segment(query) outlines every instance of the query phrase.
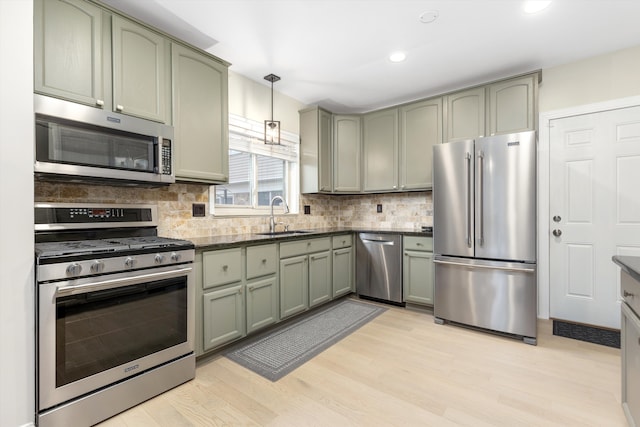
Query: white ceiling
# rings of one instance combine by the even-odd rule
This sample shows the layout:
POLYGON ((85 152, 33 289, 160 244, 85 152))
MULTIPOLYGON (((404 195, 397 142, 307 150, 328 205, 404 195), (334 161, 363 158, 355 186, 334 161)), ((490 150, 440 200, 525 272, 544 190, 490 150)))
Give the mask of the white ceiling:
POLYGON ((532 15, 524 14, 520 0, 178 0, 102 0, 107 4, 232 63, 230 70, 270 86, 262 77, 273 72, 282 78, 273 88, 306 104, 318 104, 336 113, 364 112, 517 74, 551 67, 604 53, 640 45, 640 0, 554 0, 546 10, 532 15), (387 56, 398 49, 407 53, 407 60, 401 63, 391 63, 387 56), (421 23, 419 18, 425 11, 438 11, 437 21, 428 24, 421 23))

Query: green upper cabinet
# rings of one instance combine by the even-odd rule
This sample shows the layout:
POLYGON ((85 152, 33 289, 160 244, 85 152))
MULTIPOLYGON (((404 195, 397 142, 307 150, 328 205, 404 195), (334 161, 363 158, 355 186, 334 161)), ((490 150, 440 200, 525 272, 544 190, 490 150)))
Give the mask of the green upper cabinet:
POLYGON ((168 39, 139 24, 109 12, 89 2, 78 0, 35 0, 34 5, 34 88, 35 92, 121 113, 170 124, 170 47, 168 39))
POLYGON ((537 103, 535 98, 537 93, 538 85, 538 74, 534 74, 489 85, 487 90, 489 100, 488 121, 489 135, 503 134, 537 129, 536 120, 537 115, 536 108, 537 103))
POLYGON ((300 183, 301 193, 330 193, 333 187, 332 176, 333 171, 332 162, 332 116, 330 112, 317 107, 314 107, 299 111, 300 129, 300 183))
POLYGON ((165 123, 170 121, 167 118, 169 114, 168 102, 170 90, 169 69, 169 43, 166 38, 140 25, 116 15, 112 16, 112 56, 113 78, 113 96, 114 110, 126 114, 165 123))
POLYGON ((363 115, 363 188, 364 192, 392 191, 398 189, 398 108, 393 108, 363 115))
POLYGON ((175 128, 176 166, 176 176, 177 180, 209 183, 228 182, 228 67, 208 56, 173 42, 172 49, 173 101, 173 120, 175 128))
POLYGON ((448 142, 475 138, 485 136, 485 87, 481 87, 450 94, 445 97, 446 103, 446 114, 445 118, 446 126, 446 136, 445 140, 448 142))
POLYGON ((356 193, 361 191, 360 175, 361 151, 361 120, 360 116, 348 115, 335 115, 333 118, 333 154, 334 175, 333 188, 334 192, 356 193))
POLYGON ((400 178, 400 191, 430 189, 432 185, 432 171, 433 167, 432 154, 432 146, 442 143, 442 97, 418 102, 400 107, 400 114, 400 164, 399 168, 400 178))
POLYGON ((445 96, 445 141, 449 142, 486 136, 533 130, 537 130, 537 97, 540 72, 530 74, 513 78, 458 92, 445 96))
POLYGON ((66 99, 93 106, 100 106, 104 105, 106 91, 103 80, 103 57, 102 10, 96 6, 81 0, 34 0, 34 86, 35 92, 66 99))

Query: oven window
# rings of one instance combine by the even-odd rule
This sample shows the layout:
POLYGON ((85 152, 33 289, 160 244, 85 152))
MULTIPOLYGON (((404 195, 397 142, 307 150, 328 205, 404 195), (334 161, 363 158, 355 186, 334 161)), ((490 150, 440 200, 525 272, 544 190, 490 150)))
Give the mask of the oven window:
POLYGON ((61 386, 140 358, 187 341, 187 278, 182 277, 120 288, 70 296, 56 299, 56 387, 61 386))

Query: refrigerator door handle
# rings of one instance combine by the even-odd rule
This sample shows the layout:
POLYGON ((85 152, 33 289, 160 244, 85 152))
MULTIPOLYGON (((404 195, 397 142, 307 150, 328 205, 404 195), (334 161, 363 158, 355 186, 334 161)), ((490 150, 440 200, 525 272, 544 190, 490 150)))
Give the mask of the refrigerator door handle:
POLYGON ((466 152, 465 156, 466 164, 466 200, 465 198, 466 206, 465 212, 466 224, 466 235, 467 245, 470 249, 472 247, 471 228, 471 168, 471 153, 466 152))
POLYGON ((483 199, 484 159, 484 153, 481 149, 477 154, 478 160, 478 197, 479 229, 479 238, 478 242, 479 246, 484 246, 484 222, 483 199))
POLYGON ((509 267, 489 265, 476 264, 472 264, 459 262, 446 261, 442 260, 434 259, 433 263, 450 265, 461 266, 472 268, 477 268, 497 270, 502 270, 520 272, 532 273, 536 271, 534 268, 527 268, 509 267))

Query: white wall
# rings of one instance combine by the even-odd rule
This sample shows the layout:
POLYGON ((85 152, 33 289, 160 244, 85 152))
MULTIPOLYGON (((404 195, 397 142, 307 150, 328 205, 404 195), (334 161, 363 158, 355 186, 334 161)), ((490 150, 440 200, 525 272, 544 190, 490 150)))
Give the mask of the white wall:
MULTIPOLYGON (((229 113, 234 114, 261 122, 271 118, 271 84, 265 80, 264 84, 258 83, 243 76, 230 71, 229 74, 229 113)), ((297 134, 299 133, 299 122, 298 111, 304 107, 302 103, 277 91, 278 82, 274 82, 274 99, 273 118, 280 121, 282 129, 297 134)))
POLYGON ((543 70, 543 77, 539 92, 539 109, 540 113, 577 106, 640 95, 640 46, 634 47, 543 70))
POLYGON ((33 224, 33 113, 32 96, 33 90, 32 63, 33 5, 31 0, 0 0, 0 53, 3 65, 0 69, 0 336, 2 340, 0 355, 0 425, 10 427, 31 424, 34 418, 34 319, 33 224))

